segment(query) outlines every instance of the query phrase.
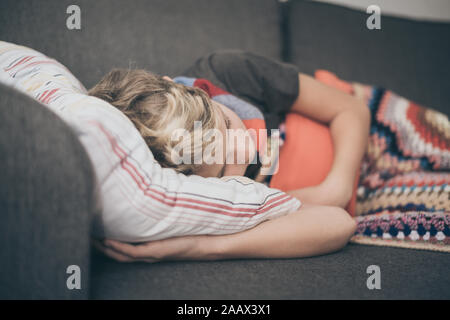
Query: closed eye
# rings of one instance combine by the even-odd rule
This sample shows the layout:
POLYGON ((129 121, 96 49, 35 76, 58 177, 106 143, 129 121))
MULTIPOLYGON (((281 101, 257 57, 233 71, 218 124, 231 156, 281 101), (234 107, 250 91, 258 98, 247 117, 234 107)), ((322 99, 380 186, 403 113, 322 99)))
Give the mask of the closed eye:
POLYGON ((224 164, 221 170, 218 175, 218 178, 222 178, 224 175, 226 164, 224 164))
POLYGON ((230 118, 224 115, 225 117, 226 128, 229 129, 231 128, 231 120, 229 119, 230 118))

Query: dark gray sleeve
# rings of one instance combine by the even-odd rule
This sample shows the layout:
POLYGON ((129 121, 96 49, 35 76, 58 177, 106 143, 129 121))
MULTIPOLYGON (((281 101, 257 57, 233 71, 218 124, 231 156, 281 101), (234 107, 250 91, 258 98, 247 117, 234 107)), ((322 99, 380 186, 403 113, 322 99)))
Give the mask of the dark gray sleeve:
POLYGON ((196 62, 183 73, 183 75, 192 77, 209 79, 212 83, 260 108, 265 117, 267 128, 277 128, 279 124, 290 109, 299 94, 299 85, 298 70, 296 66, 265 57, 254 53, 240 50, 220 50, 199 58, 196 62))

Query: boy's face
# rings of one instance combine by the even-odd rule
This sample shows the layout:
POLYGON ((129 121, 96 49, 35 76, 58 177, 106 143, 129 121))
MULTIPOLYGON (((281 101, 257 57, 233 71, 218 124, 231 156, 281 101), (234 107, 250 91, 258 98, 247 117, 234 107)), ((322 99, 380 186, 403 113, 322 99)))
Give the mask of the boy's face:
MULTIPOLYGON (((257 153, 256 146, 248 132, 246 127, 237 114, 224 105, 215 101, 212 101, 219 112, 219 115, 222 119, 220 128, 216 128, 221 131, 223 152, 220 163, 204 164, 197 170, 196 174, 205 177, 215 177, 230 176, 234 175, 243 176, 249 163, 253 160, 257 153)), ((173 81, 170 77, 164 76, 163 78, 169 81, 173 81)))
POLYGON ((212 177, 233 176, 235 175, 240 176, 244 175, 248 165, 252 161, 256 154, 256 146, 253 141, 241 119, 231 110, 225 106, 217 102, 213 101, 222 119, 221 124, 219 129, 221 132, 223 151, 220 163, 207 164, 203 164, 195 174, 205 177, 212 177))

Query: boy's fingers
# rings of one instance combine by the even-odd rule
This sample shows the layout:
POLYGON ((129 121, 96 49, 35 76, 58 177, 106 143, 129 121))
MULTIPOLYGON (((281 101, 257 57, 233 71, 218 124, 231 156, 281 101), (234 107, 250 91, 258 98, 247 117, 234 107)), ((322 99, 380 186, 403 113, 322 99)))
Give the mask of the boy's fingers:
POLYGON ((134 259, 127 256, 121 254, 117 252, 112 249, 106 248, 104 252, 107 256, 111 258, 120 262, 132 262, 136 261, 134 259))
POLYGON ((135 259, 147 259, 154 260, 153 254, 151 253, 152 251, 150 247, 151 242, 139 245, 134 245, 112 240, 107 240, 103 243, 108 247, 121 254, 135 259))
POLYGON ((107 256, 111 258, 120 262, 131 262, 135 261, 133 259, 114 250, 110 248, 104 246, 100 241, 94 240, 93 242, 93 246, 98 250, 107 256))

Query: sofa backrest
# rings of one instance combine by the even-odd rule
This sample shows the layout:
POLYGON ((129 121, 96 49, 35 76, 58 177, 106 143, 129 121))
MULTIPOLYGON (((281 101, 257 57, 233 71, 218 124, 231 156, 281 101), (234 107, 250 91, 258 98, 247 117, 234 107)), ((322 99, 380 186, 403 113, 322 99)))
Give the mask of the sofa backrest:
POLYGON ((203 54, 222 48, 237 48, 251 51, 275 58, 280 58, 280 37, 278 15, 278 4, 276 0, 129 0, 80 0, 75 2, 68 0, 16 0, 0 2, 0 39, 6 41, 24 45, 45 53, 63 63, 88 89, 113 67, 145 68, 155 72, 176 76, 203 54), (66 26, 66 21, 71 15, 66 13, 67 8, 74 3, 78 5, 81 11, 81 30, 69 30, 66 26))
POLYGON ((450 40, 450 23, 425 22, 391 17, 383 15, 383 8, 381 8, 381 30, 369 30, 366 26, 366 21, 370 15, 364 12, 322 3, 307 1, 291 0, 289 4, 289 23, 291 39, 291 61, 300 67, 301 72, 312 73, 319 68, 331 70, 344 79, 382 86, 417 102, 450 115, 449 103, 450 99, 449 81, 450 77, 450 40))

